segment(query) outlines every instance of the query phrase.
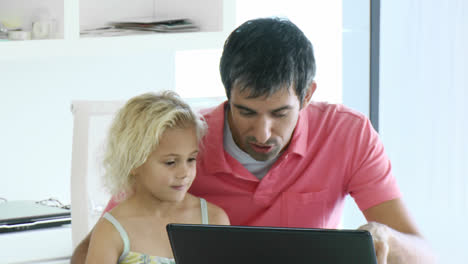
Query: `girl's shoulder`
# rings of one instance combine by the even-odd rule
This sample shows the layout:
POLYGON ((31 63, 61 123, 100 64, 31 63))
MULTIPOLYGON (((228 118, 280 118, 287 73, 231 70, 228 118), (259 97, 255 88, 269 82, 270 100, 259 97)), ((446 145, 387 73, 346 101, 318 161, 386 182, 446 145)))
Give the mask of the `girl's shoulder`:
POLYGON ((209 220, 209 224, 220 225, 230 225, 229 217, 228 216, 224 210, 220 207, 212 203, 208 202, 207 203, 208 212, 209 220))
POLYGON ((103 237, 107 239, 111 239, 113 241, 119 241, 121 240, 119 231, 117 226, 115 226, 120 224, 118 220, 109 212, 103 214, 97 222, 93 230, 93 233, 96 233, 103 237), (115 222, 112 221, 112 217, 113 218, 115 222))
POLYGON ((124 245, 121 237, 119 232, 113 224, 103 215, 97 222, 92 231, 91 236, 90 248, 97 253, 103 255, 119 256, 123 249, 124 245))
MULTIPOLYGON (((222 208, 214 204, 207 201, 206 200, 209 223, 209 224, 220 225, 229 225, 230 223, 228 216, 222 208)), ((186 195, 190 197, 191 203, 193 203, 195 210, 200 210, 201 206, 201 200, 202 198, 194 196, 190 194, 186 195)))

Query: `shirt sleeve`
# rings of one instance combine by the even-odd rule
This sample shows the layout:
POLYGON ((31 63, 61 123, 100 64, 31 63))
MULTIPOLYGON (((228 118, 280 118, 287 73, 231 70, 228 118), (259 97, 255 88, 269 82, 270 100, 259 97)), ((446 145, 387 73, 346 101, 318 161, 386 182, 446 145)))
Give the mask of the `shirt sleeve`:
POLYGON ((383 145, 378 134, 374 129, 368 119, 364 118, 356 137, 354 146, 354 154, 350 173, 350 177, 347 185, 349 193, 354 199, 361 211, 363 211, 378 204, 401 197, 401 193, 398 187, 396 180, 392 174, 391 163, 388 157, 385 153, 383 145))
POLYGON ((119 195, 115 195, 117 196, 112 196, 103 212, 101 216, 108 212, 118 205, 122 199, 119 198, 119 195))

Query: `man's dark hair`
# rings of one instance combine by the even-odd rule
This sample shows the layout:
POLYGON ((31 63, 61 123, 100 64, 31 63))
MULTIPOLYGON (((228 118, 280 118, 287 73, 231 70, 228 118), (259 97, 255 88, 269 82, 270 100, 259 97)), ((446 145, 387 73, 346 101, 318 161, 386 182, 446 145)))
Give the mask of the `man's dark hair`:
POLYGON ((272 17, 255 19, 245 22, 232 32, 225 42, 220 64, 221 78, 226 91, 226 96, 230 99, 232 86, 237 85, 241 92, 246 91, 250 93, 249 97, 254 98, 262 96, 268 97, 281 89, 289 88, 292 84, 301 103, 308 87, 314 79, 316 68, 312 44, 298 27, 289 20, 285 18, 272 17))

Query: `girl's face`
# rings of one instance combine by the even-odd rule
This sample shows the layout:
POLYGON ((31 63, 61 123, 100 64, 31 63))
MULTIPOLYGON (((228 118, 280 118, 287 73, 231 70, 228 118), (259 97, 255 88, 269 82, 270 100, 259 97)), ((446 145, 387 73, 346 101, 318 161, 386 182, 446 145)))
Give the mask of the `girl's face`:
POLYGON ((196 159, 198 152, 198 141, 195 126, 187 128, 170 128, 165 131, 160 139, 159 144, 153 152, 149 156, 144 164, 134 170, 136 193, 144 192, 159 200, 164 201, 176 202, 182 200, 194 180, 196 173, 196 159))

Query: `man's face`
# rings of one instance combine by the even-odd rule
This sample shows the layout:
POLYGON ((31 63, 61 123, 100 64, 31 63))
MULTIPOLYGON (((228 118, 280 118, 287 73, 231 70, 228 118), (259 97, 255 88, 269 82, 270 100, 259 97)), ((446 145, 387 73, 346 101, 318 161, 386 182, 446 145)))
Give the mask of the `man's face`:
POLYGON ((248 98, 249 92, 245 90, 242 94, 239 88, 234 85, 231 91, 230 106, 228 117, 229 126, 232 132, 233 138, 237 146, 256 160, 261 161, 265 161, 275 158, 288 144, 290 140, 298 119, 300 108, 300 102, 293 89, 294 88, 282 89, 269 97, 248 98))

